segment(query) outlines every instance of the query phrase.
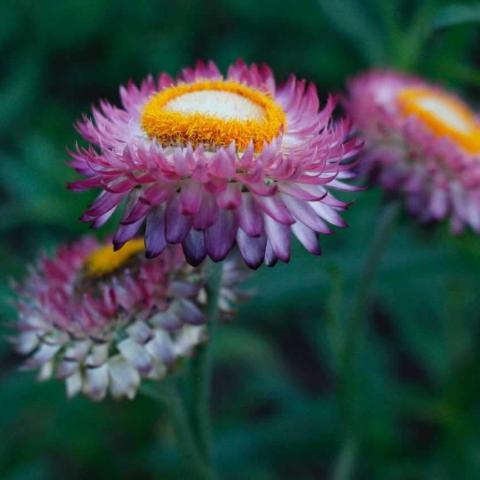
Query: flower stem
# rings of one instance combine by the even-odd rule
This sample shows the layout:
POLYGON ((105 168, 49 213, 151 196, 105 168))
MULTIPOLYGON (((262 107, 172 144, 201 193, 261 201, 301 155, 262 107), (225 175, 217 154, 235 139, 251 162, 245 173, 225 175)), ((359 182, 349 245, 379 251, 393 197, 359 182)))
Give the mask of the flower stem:
POLYGON ((192 361, 191 365, 192 387, 192 396, 193 400, 192 411, 192 419, 193 427, 200 450, 208 464, 211 460, 211 426, 210 403, 211 365, 211 345, 213 338, 218 317, 218 301, 220 292, 223 269, 223 263, 209 263, 207 273, 207 298, 206 313, 209 341, 200 347, 192 361))
POLYGON ((184 465, 190 474, 189 478, 201 480, 216 480, 216 474, 205 461, 197 446, 189 420, 185 404, 172 379, 167 379, 163 383, 154 386, 148 385, 141 386, 141 390, 145 395, 162 402, 166 405, 174 428, 177 442, 184 465))
POLYGON ((384 254, 386 250, 400 211, 400 205, 395 202, 386 205, 375 231, 361 270, 353 303, 353 307, 347 318, 342 355, 340 361, 339 384, 339 398, 341 414, 345 424, 345 436, 344 443, 333 469, 333 480, 347 480, 352 478, 356 458, 359 448, 359 421, 361 417, 358 411, 359 402, 357 396, 357 388, 361 381, 356 371, 358 363, 358 355, 362 348, 365 341, 366 331, 365 319, 373 285, 384 254))

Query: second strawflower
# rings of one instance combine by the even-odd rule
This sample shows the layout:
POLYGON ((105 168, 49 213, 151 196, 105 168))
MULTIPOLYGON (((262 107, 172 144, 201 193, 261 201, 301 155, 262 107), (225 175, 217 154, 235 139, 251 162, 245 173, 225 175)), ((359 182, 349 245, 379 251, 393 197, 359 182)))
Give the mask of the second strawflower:
POLYGON ((347 108, 360 133, 365 137, 366 145, 360 163, 364 172, 388 191, 404 200, 407 210, 422 222, 429 222, 449 219, 453 232, 459 233, 467 226, 480 233, 480 123, 477 113, 460 97, 440 86, 432 84, 423 79, 392 71, 373 70, 359 75, 350 81, 347 108))
POLYGON ((225 78, 213 63, 198 63, 194 69, 186 68, 176 80, 162 73, 156 81, 150 76, 138 87, 131 83, 119 90, 123 106, 117 107, 103 101, 93 112, 93 119, 85 117, 76 126, 89 145, 85 148, 79 147, 72 154, 72 166, 85 178, 70 184, 74 190, 101 189, 100 195, 82 217, 96 228, 106 222, 121 204, 125 204, 122 218, 113 240, 117 249, 144 229, 146 256, 158 256, 170 244, 181 244, 188 262, 196 266, 207 256, 216 261, 223 260, 236 243, 247 265, 256 269, 262 262, 272 266, 278 260, 289 261, 292 232, 309 252, 319 255, 318 234, 330 234, 332 225, 341 227, 346 225, 339 214, 348 204, 333 197, 331 190, 354 190, 345 180, 352 178, 350 158, 359 150, 359 142, 349 137, 350 124, 345 119, 334 123, 331 116, 336 102, 330 97, 321 110, 315 86, 292 76, 283 86, 277 87, 272 72, 267 66, 247 65, 240 61, 230 67, 225 78))
MULTIPOLYGON (((114 398, 134 398, 142 379, 162 380, 182 359, 193 354, 196 347, 206 341, 208 335, 204 310, 208 299, 206 285, 208 272, 202 267, 194 268, 186 263, 180 246, 171 246, 151 261, 144 257, 143 239, 137 238, 128 242, 122 250, 114 252, 111 243, 99 242, 94 237, 86 237, 70 245, 62 245, 52 257, 43 256, 30 268, 28 277, 16 286, 18 315, 18 334, 13 338, 19 352, 28 356, 25 368, 39 369, 39 378, 45 380, 54 376, 65 380, 69 397, 81 392, 96 400, 102 400, 109 391, 114 398)), ((243 296, 237 284, 245 277, 245 269, 241 270, 234 256, 222 264, 222 278, 217 304, 222 318, 231 316, 238 300, 243 296)))

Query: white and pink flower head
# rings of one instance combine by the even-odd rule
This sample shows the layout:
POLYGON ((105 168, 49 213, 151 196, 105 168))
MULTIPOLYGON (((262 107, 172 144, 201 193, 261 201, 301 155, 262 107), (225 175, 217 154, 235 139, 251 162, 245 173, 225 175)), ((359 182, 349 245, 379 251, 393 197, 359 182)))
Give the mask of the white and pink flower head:
POLYGON ((93 108, 93 119, 85 117, 76 126, 89 145, 73 151, 71 165, 86 178, 70 184, 73 190, 101 189, 100 195, 82 217, 96 227, 105 223, 118 207, 124 202, 123 217, 113 239, 117 249, 144 229, 146 256, 158 256, 170 244, 181 244, 188 262, 196 266, 207 256, 216 261, 223 260, 236 243, 249 267, 256 268, 264 262, 271 266, 278 260, 289 261, 291 233, 313 254, 319 254, 318 233, 330 234, 330 224, 341 227, 346 225, 339 214, 348 205, 332 196, 330 189, 354 190, 344 181, 352 177, 350 159, 359 149, 359 142, 349 137, 349 123, 343 119, 334 123, 331 116, 336 102, 330 97, 321 110, 315 86, 293 76, 279 88, 268 66, 247 65, 238 60, 224 77, 213 63, 197 63, 196 67, 184 69, 176 80, 163 73, 155 80, 150 76, 138 87, 132 83, 120 88, 121 108, 102 101, 99 108, 93 108))
POLYGON ((480 122, 468 105, 454 94, 420 79, 396 72, 375 70, 360 75, 349 82, 349 94, 346 105, 355 124, 367 142, 360 164, 387 190, 398 193, 405 198, 407 209, 424 222, 449 218, 454 232, 459 232, 467 225, 480 233, 480 122))
MULTIPOLYGON (((186 263, 180 246, 170 246, 153 260, 146 260, 144 253, 143 239, 132 239, 119 252, 114 252, 111 243, 99 243, 91 236, 70 245, 60 247, 53 257, 42 256, 23 283, 17 286, 19 319, 18 324, 19 333, 14 340, 19 352, 29 356, 25 367, 40 370, 39 377, 44 380, 54 376, 65 380, 69 397, 81 392, 98 401, 109 392, 115 397, 134 398, 142 377, 160 380, 180 358, 190 355, 195 347, 207 338, 201 306, 206 296, 204 269, 195 269, 186 263)), ((225 293, 229 299, 236 297, 230 280, 225 293)))

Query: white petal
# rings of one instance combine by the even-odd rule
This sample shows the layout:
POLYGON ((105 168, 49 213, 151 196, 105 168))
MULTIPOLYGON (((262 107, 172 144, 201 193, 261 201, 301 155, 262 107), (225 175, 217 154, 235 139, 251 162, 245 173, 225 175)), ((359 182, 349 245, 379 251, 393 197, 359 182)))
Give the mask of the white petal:
POLYGON ((171 308, 174 313, 184 322, 190 324, 197 325, 205 323, 205 317, 203 313, 194 303, 189 300, 185 299, 180 299, 173 302, 171 308))
POLYGON ((181 327, 182 323, 179 317, 175 313, 172 309, 170 309, 164 312, 160 312, 152 316, 149 320, 150 324, 155 327, 159 327, 164 328, 168 330, 173 330, 181 327))
POLYGON ((85 362, 88 367, 96 367, 105 363, 108 357, 109 345, 107 342, 102 344, 97 344, 92 347, 89 354, 86 358, 85 362))
POLYGON ((104 398, 106 394, 108 386, 109 378, 108 371, 108 367, 106 363, 100 366, 95 368, 87 368, 85 371, 85 378, 83 386, 83 390, 85 394, 89 396, 95 400, 100 400, 104 398))
POLYGON ((125 396, 130 399, 134 398, 140 382, 140 376, 136 369, 123 357, 121 355, 117 355, 111 358, 108 363, 110 379, 110 390, 113 397, 118 398, 125 396))
POLYGON ((207 303, 208 298, 207 294, 206 289, 202 288, 198 294, 197 298, 197 302, 203 305, 207 303))
POLYGON ((32 357, 27 362, 29 366, 35 367, 39 367, 53 358, 60 348, 60 345, 53 345, 42 343, 32 357))
POLYGON ((58 330, 54 330, 49 332, 43 336, 43 340, 47 343, 52 344, 58 344, 63 345, 67 342, 68 342, 70 337, 69 336, 66 332, 63 332, 58 330))
POLYGON ((43 381, 47 380, 51 378, 53 373, 53 361, 47 361, 49 362, 43 364, 39 371, 38 376, 39 381, 43 381))
POLYGON ((203 342, 206 338, 206 328, 202 326, 185 326, 179 333, 175 340, 174 350, 176 356, 189 355, 192 351, 195 346, 203 342))
POLYGON ((67 358, 72 359, 79 361, 83 360, 87 354, 90 348, 91 344, 91 340, 78 340, 80 341, 75 341, 70 345, 66 348, 64 356, 67 358))
POLYGON ((32 315, 27 318, 26 319, 26 324, 37 329, 39 329, 43 330, 48 327, 48 326, 44 319, 41 317, 37 315, 32 315))
POLYGON ((33 351, 39 344, 39 338, 37 333, 33 331, 26 331, 21 333, 15 341, 16 347, 19 353, 23 354, 27 354, 33 351))
POLYGON ((130 338, 127 338, 119 343, 117 347, 120 352, 131 364, 137 368, 140 372, 145 374, 149 372, 152 367, 152 359, 144 348, 144 347, 140 345, 130 338))
POLYGON ((78 369, 79 363, 75 360, 66 359, 64 358, 58 365, 56 369, 56 373, 58 377, 59 378, 64 379, 70 376, 75 373, 78 369))
POLYGON ((152 333, 150 329, 146 323, 142 321, 135 321, 132 325, 128 327, 127 332, 129 336, 133 338, 136 342, 141 343, 146 343, 149 339, 151 337, 152 333))
POLYGON ((77 394, 82 390, 82 377, 81 373, 77 369, 77 372, 70 376, 66 379, 66 384, 67 394, 69 398, 71 398, 77 394))
POLYGON ((151 356, 160 360, 165 363, 170 363, 174 360, 175 356, 174 351, 174 345, 172 340, 170 336, 166 331, 162 330, 156 330, 154 336, 151 341, 146 344, 145 348, 151 356))

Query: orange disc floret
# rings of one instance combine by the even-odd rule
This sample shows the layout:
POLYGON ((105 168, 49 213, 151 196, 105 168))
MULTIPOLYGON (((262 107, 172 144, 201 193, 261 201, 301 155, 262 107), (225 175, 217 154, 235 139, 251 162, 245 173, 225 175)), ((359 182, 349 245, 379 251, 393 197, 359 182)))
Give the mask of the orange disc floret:
POLYGON ((399 94, 397 99, 402 113, 406 115, 413 115, 417 117, 433 131, 439 137, 445 136, 456 142, 461 148, 470 153, 480 153, 480 124, 473 113, 467 105, 455 97, 451 95, 439 92, 435 90, 422 87, 404 88, 399 94))
POLYGON ((182 145, 190 144, 194 147, 201 145, 208 147, 227 147, 234 141, 238 150, 245 150, 251 141, 256 152, 260 152, 266 143, 270 142, 286 129, 286 117, 282 108, 267 94, 233 81, 213 80, 206 80, 188 84, 183 84, 166 88, 155 95, 147 102, 141 115, 141 126, 150 138, 155 138, 163 145, 182 145))

